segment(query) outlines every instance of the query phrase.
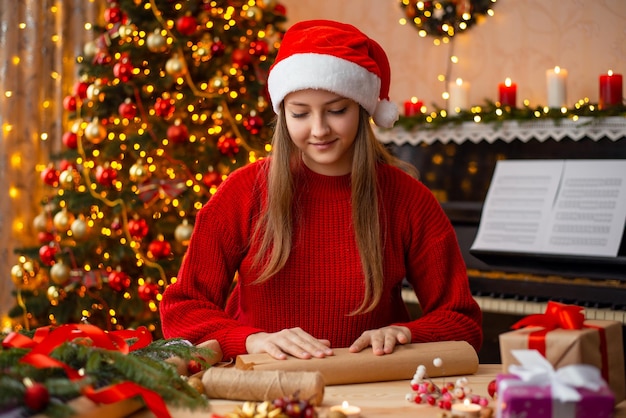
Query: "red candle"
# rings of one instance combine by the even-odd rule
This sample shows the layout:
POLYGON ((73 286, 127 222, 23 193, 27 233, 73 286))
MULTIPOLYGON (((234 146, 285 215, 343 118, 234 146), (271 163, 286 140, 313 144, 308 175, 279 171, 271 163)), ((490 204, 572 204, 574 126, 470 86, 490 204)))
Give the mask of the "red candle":
POLYGON ((417 99, 416 97, 412 97, 411 99, 404 102, 404 106, 405 116, 411 116, 422 113, 423 102, 417 99))
POLYGON ((503 107, 508 106, 512 108, 516 108, 516 97, 517 85, 514 83, 512 83, 510 78, 506 78, 505 83, 500 83, 498 87, 499 95, 499 101, 503 107))
POLYGON ((622 74, 614 74, 610 69, 607 74, 599 76, 599 101, 598 106, 600 109, 604 109, 613 106, 622 104, 623 99, 622 80, 622 74))

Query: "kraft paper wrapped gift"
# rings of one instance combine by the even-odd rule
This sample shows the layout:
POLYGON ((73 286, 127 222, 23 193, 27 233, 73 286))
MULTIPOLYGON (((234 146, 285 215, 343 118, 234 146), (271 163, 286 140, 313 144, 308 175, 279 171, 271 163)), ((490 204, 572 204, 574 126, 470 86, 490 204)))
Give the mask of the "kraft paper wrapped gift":
POLYGON ((588 365, 571 365, 555 370, 549 362, 536 350, 513 350, 513 354, 521 364, 511 366, 511 374, 501 374, 497 376, 497 401, 496 414, 497 418, 529 417, 538 418, 583 418, 587 417, 602 418, 608 418, 613 416, 615 397, 602 377, 598 368, 588 365))
POLYGON ((549 302, 545 314, 530 315, 513 325, 514 331, 504 333, 499 336, 501 358, 504 374, 508 373, 510 365, 520 364, 512 354, 512 350, 525 349, 537 349, 556 369, 573 364, 586 364, 594 366, 601 370, 602 376, 608 383, 615 396, 615 402, 626 399, 626 385, 624 373, 624 354, 621 323, 616 321, 592 320, 585 320, 582 307, 549 302))

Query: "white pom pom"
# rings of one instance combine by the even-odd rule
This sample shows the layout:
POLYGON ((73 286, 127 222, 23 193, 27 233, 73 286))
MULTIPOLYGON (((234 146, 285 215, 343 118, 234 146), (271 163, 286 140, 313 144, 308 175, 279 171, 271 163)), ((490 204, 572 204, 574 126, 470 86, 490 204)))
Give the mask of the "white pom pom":
POLYGON ((399 111, 397 106, 393 103, 387 100, 380 100, 377 104, 375 111, 372 116, 375 124, 380 127, 385 128, 391 128, 398 119, 399 117, 399 111))
POLYGON ((433 360, 433 365, 436 367, 441 367, 443 364, 443 362, 441 358, 438 357, 433 360))

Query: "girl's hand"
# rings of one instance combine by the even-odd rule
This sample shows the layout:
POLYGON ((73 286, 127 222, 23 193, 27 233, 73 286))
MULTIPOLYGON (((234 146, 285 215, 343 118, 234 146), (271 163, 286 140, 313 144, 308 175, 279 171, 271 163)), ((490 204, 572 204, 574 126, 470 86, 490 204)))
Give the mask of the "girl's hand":
POLYGON ((330 347, 330 341, 315 338, 298 327, 287 329, 274 333, 265 333, 263 332, 252 334, 246 338, 246 349, 249 354, 262 353, 267 353, 277 359, 286 359, 288 354, 301 359, 308 359, 313 357, 320 358, 333 355, 333 351, 330 347))
POLYGON ((379 355, 389 354, 393 352, 396 345, 409 343, 411 340, 411 332, 408 327, 400 326, 389 326, 381 328, 366 331, 350 346, 349 351, 352 352, 359 352, 365 348, 371 346, 374 354, 379 355))

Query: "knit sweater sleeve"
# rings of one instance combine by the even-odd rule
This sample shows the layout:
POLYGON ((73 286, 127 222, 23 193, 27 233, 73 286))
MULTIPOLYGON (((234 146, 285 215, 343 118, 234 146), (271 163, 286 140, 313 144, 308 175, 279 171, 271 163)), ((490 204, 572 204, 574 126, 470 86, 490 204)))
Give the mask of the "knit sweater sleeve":
POLYGON ((230 358, 235 353, 245 352, 245 339, 251 334, 262 330, 242 325, 223 310, 237 270, 247 248, 251 225, 258 209, 259 193, 254 193, 254 186, 257 182, 259 171, 257 165, 249 165, 231 174, 220 186, 215 194, 198 213, 189 246, 181 266, 176 282, 171 284, 165 291, 160 305, 162 328, 165 338, 182 337, 195 344, 211 339, 219 340, 225 358, 230 358))
POLYGON ((425 342, 451 340, 463 340, 468 342, 478 351, 482 344, 482 314, 478 305, 471 295, 465 262, 462 256, 454 229, 440 205, 424 185, 418 182, 417 187, 412 187, 413 193, 404 194, 411 201, 402 206, 407 209, 402 213, 409 227, 404 229, 406 239, 405 249, 406 275, 417 296, 423 315, 419 318, 404 325, 410 328, 413 342, 425 342))

